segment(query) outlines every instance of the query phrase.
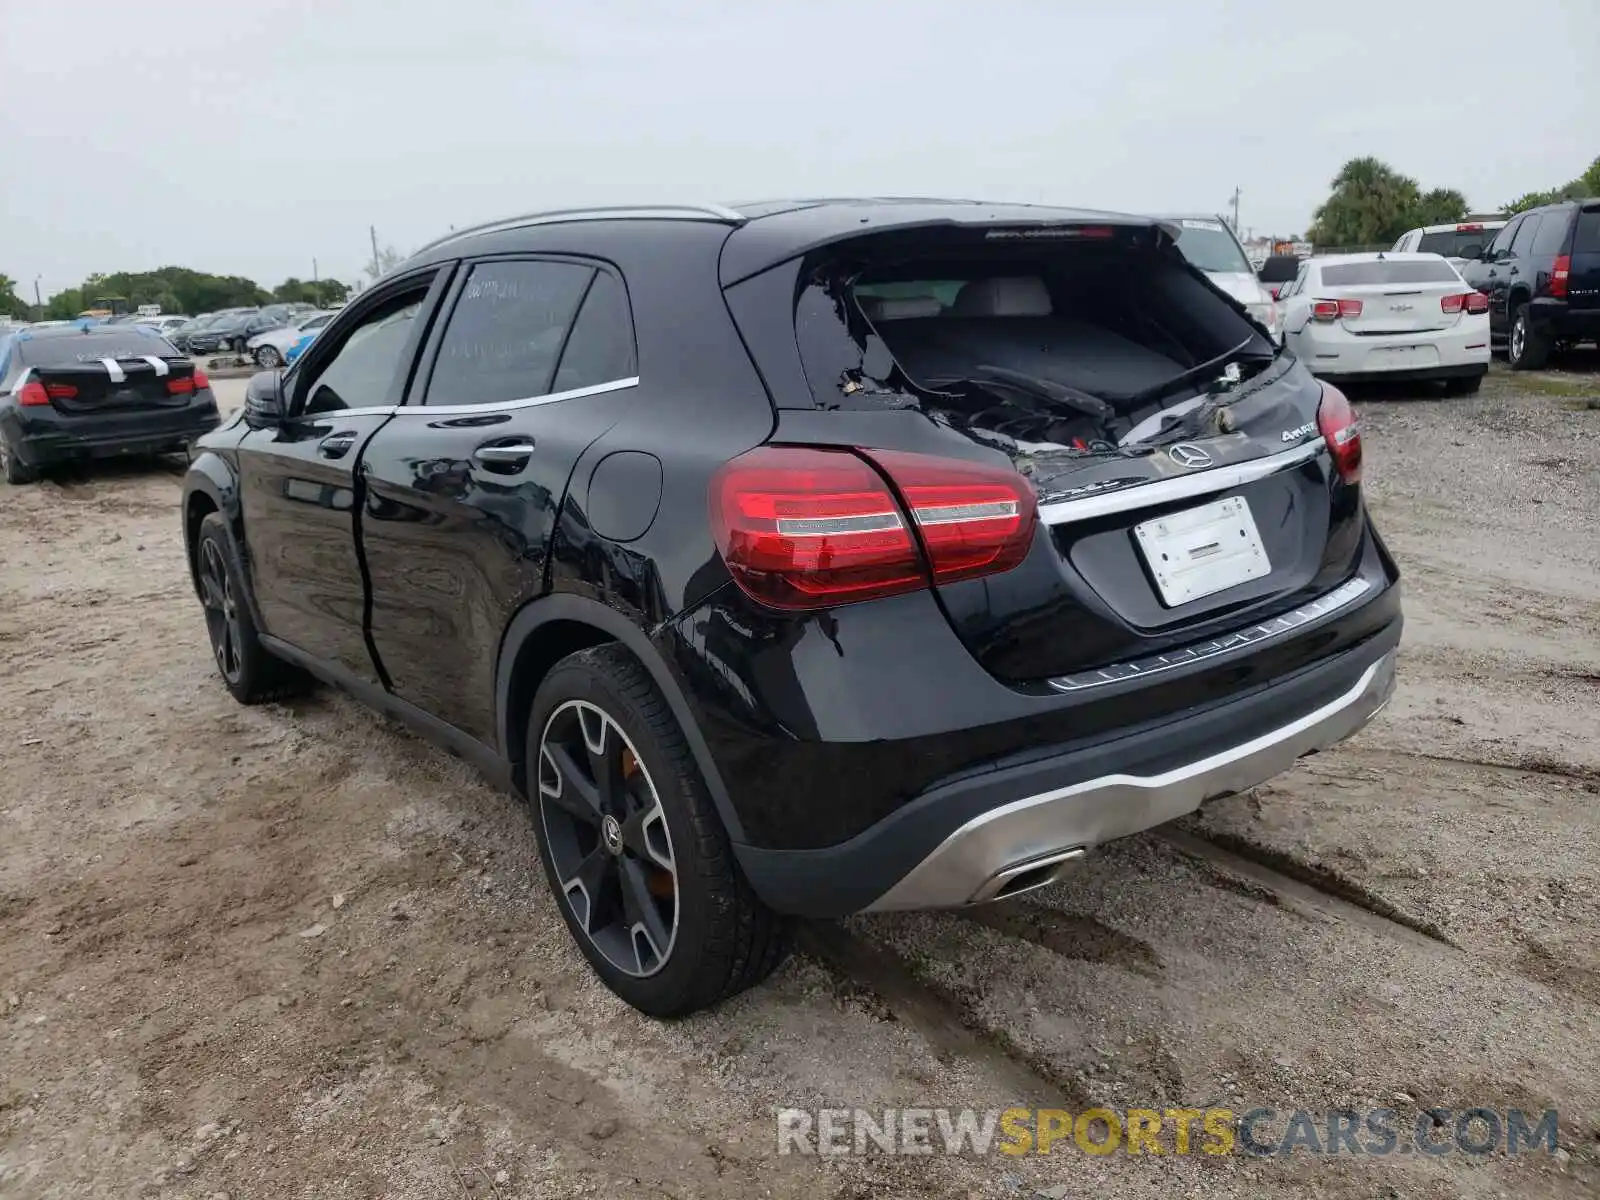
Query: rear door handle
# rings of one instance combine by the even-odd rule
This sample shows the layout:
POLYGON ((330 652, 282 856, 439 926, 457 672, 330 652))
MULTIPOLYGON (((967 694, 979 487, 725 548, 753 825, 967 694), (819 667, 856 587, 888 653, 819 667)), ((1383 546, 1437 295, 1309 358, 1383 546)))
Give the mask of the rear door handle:
POLYGON ((334 459, 341 458, 348 453, 355 443, 358 435, 353 431, 342 431, 328 435, 318 444, 318 452, 323 458, 334 459))
POLYGON ((496 442, 480 446, 474 453, 474 458, 483 463, 497 465, 519 465, 526 462, 534 451, 535 447, 533 440, 522 439, 513 441, 496 442))

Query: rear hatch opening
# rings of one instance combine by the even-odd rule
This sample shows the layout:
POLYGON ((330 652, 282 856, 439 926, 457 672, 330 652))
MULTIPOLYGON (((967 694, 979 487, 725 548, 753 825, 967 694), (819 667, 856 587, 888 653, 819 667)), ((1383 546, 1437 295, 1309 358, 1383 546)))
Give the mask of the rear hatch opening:
POLYGON ((1320 388, 1302 385, 1293 396, 1266 386, 1285 377, 1292 360, 1202 273, 1156 242, 1156 229, 1087 226, 1056 242, 973 239, 972 234, 866 239, 836 250, 813 270, 797 301, 796 326, 803 364, 822 407, 913 407, 978 443, 1003 452, 1033 481, 1044 504, 1107 472, 1125 474, 1131 464, 1158 477, 1193 469, 1160 453, 1175 444, 1201 441, 1212 464, 1230 464, 1281 451, 1315 421, 1320 388))
MULTIPOLYGON (((1044 533, 1021 562, 973 579, 930 579, 941 606, 969 650, 997 678, 1028 686, 1108 668, 1107 683, 1126 665, 1281 616, 1298 629, 1303 611, 1355 575, 1364 553, 1357 426, 1343 395, 1318 383, 1232 300, 1178 254, 1164 226, 1107 223, 1024 229, 927 228, 870 234, 816 251, 798 266, 794 294, 795 344, 816 408, 839 413, 839 421, 804 421, 804 440, 856 447, 908 499, 902 479, 880 461, 885 449, 1009 464, 1032 484, 1044 533)), ((930 534, 914 502, 909 510, 925 544, 930 534)))

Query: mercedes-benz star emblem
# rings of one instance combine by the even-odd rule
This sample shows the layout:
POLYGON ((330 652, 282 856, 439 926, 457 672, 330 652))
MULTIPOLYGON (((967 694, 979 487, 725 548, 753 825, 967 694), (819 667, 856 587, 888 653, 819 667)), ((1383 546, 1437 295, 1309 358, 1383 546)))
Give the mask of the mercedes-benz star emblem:
POLYGON ((621 855, 623 848, 623 837, 620 824, 614 816, 607 815, 602 819, 601 830, 601 835, 607 850, 614 855, 621 855))
POLYGON ((1179 465, 1189 469, 1197 469, 1211 465, 1213 459, 1206 451, 1191 443, 1180 443, 1169 447, 1169 457, 1179 465))

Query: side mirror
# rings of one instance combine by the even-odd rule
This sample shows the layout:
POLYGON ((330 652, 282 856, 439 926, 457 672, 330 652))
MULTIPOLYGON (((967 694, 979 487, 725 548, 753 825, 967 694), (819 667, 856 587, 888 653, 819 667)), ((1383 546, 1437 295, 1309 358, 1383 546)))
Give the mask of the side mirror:
POLYGON ((286 415, 287 402, 282 385, 282 373, 278 371, 264 371, 252 376, 247 386, 244 408, 246 422, 256 428, 275 428, 282 424, 286 415))

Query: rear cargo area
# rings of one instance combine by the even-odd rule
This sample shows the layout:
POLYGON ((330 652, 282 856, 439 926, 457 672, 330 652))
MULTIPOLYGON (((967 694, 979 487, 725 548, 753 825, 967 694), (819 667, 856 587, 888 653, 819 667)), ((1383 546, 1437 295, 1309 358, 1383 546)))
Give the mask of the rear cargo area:
POLYGON ((1084 690, 1120 686, 1155 666, 1179 676, 1216 663, 1289 653, 1332 615, 1376 597, 1389 583, 1368 536, 1360 499, 1358 426, 1342 394, 1325 410, 1323 386, 1179 253, 1162 227, 1078 227, 1014 237, 1001 230, 942 229, 855 239, 812 257, 796 280, 795 338, 812 397, 827 419, 780 419, 777 439, 844 445, 871 459, 885 449, 1009 464, 1033 484, 1040 532, 1021 564, 978 578, 933 582, 942 609, 967 648, 991 674, 1009 683, 1084 690), (1329 459, 1325 418, 1335 410, 1351 456, 1341 464, 1329 459), (1339 590, 1360 573, 1367 585, 1339 590))

